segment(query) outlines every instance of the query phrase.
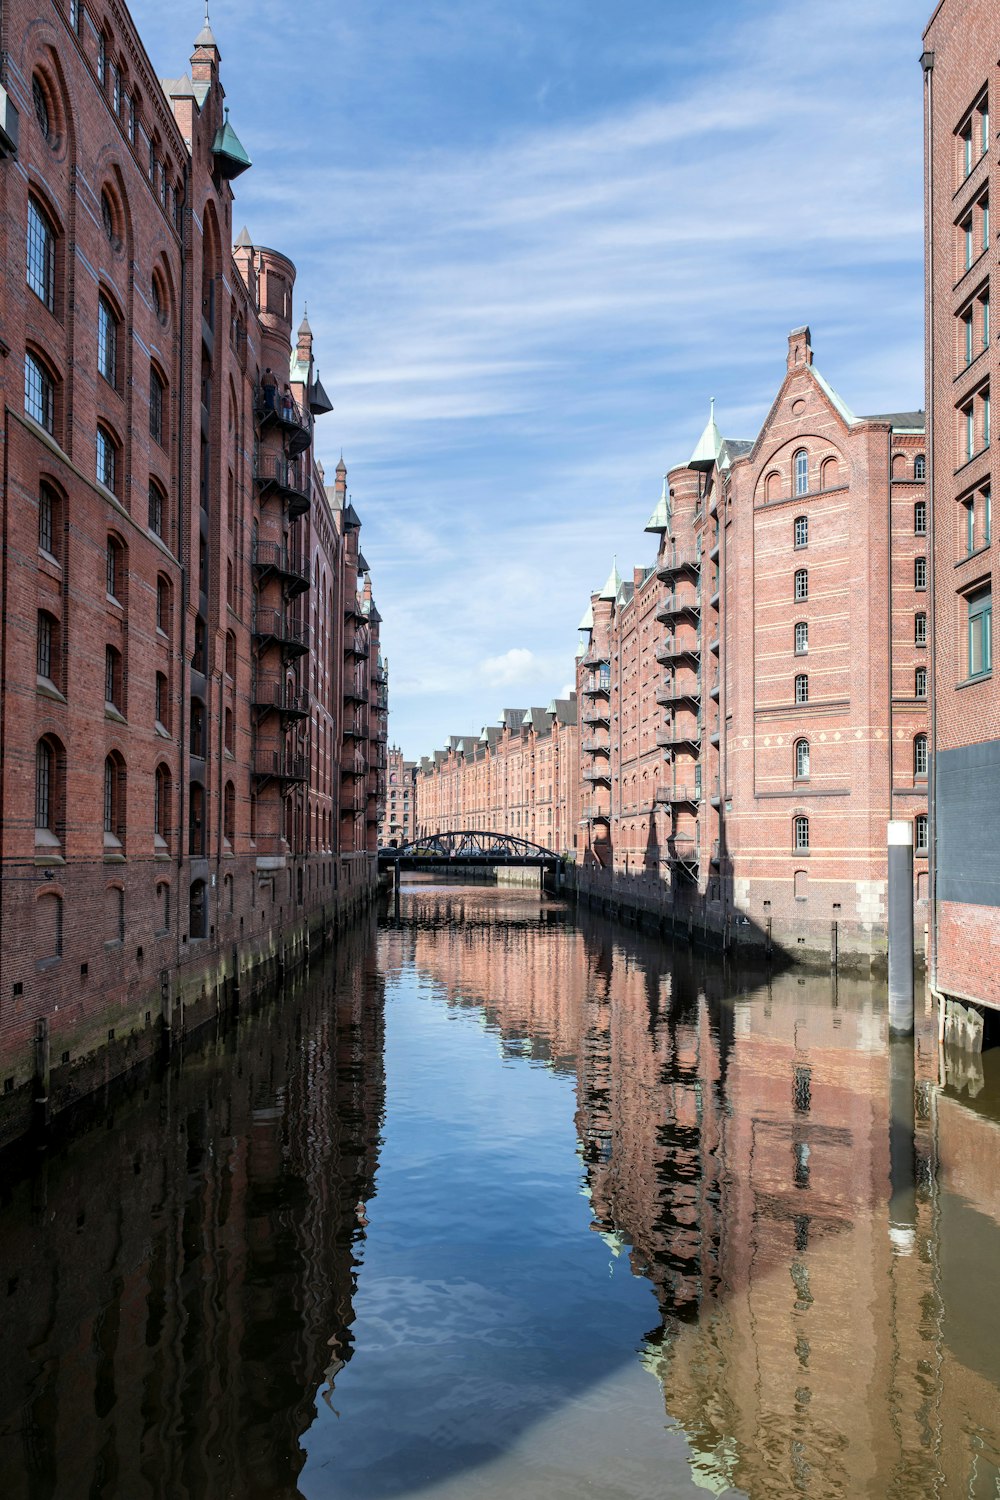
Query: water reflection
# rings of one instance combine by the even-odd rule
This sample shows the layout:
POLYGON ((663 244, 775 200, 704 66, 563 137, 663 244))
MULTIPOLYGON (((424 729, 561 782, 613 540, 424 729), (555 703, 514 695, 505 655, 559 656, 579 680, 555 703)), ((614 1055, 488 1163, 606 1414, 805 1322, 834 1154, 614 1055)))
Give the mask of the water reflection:
POLYGON ((324 977, 288 991, 281 1003, 241 1017, 238 1031, 202 1040, 185 1062, 106 1101, 96 1101, 90 1128, 16 1177, 17 1163, 7 1160, 0 1232, 3 1359, 0 1366, 0 1492, 6 1500, 147 1497, 293 1496, 304 1459, 298 1440, 312 1419, 317 1381, 327 1389, 352 1352, 354 1277, 364 1203, 372 1192, 381 1094, 381 1010, 370 935, 358 934, 324 977))
POLYGON ((918 1016, 916 1046, 889 1042, 884 991, 857 981, 731 973, 528 892, 426 887, 405 893, 401 923, 353 937, 332 969, 241 1022, 156 1079, 100 1104, 85 1132, 29 1164, 6 1161, 0 1220, 0 1492, 6 1500, 90 1497, 377 1497, 659 1497, 708 1491, 766 1496, 1000 1496, 1000 1315, 991 1282, 1000 1258, 1000 1054, 940 1061, 930 1014, 918 1016))

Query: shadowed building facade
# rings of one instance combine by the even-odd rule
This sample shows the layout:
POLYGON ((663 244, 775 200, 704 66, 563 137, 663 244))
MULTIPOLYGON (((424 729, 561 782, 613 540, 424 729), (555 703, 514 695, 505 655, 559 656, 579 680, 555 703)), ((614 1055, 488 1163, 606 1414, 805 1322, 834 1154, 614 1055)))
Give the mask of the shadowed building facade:
POLYGON ((310 325, 293 326, 294 266, 285 255, 234 231, 232 181, 251 165, 224 107, 219 45, 206 23, 182 78, 158 80, 127 11, 97 12, 76 2, 44 8, 17 3, 2 8, 3 85, 18 122, 16 149, 0 156, 0 281, 4 591, 0 678, 4 774, 0 796, 0 1076, 16 1130, 33 1073, 40 1096, 58 1103, 91 1085, 88 1059, 105 1046, 112 1073, 154 1045, 158 1027, 181 1028, 237 983, 302 958, 337 913, 370 894, 385 726, 378 679, 378 617, 357 548, 358 518, 346 496, 346 470, 327 493, 314 447, 316 421, 332 409, 315 365, 310 325), (343 752, 346 703, 359 710, 363 729, 343 752))

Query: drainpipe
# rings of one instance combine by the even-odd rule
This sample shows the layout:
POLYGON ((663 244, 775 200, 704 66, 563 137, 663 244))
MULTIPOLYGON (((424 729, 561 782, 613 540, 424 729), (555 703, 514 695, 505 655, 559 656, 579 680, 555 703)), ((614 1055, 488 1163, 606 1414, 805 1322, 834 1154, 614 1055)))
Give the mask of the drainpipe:
POLYGON ((933 993, 937 993, 938 934, 938 912, 936 890, 936 819, 937 697, 935 608, 936 602, 936 571, 934 481, 935 475, 933 401, 935 373, 934 338, 934 183, 932 150, 933 132, 933 52, 925 51, 921 58, 925 81, 924 140, 925 164, 925 322, 926 332, 925 389, 926 484, 928 524, 929 584, 928 601, 930 704, 930 759, 928 771, 929 886, 928 895, 931 917, 931 951, 930 984, 933 993))

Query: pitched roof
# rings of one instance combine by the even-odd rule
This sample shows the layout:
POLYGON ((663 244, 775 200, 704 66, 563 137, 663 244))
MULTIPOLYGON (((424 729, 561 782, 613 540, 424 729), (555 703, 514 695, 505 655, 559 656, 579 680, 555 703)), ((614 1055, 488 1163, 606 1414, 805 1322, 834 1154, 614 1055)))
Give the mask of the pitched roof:
POLYGON ((616 600, 621 583, 621 578, 618 572, 615 558, 607 580, 599 595, 600 600, 616 600))
POLYGON ((895 413, 867 415, 859 420, 888 423, 895 429, 900 429, 923 432, 926 428, 925 411, 916 411, 895 413))

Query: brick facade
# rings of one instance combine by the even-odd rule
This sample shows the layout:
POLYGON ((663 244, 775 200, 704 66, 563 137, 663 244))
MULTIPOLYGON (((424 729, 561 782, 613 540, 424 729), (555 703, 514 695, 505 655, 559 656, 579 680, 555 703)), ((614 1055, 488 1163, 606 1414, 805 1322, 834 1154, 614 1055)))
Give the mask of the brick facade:
POLYGON ((990 394, 997 383, 998 361, 989 318, 990 289, 998 268, 997 235, 989 230, 990 195, 996 198, 998 138, 989 116, 1000 98, 1000 18, 989 0, 943 0, 934 13, 924 38, 927 402, 931 419, 932 513, 934 563, 932 780, 933 902, 932 982, 940 994, 1000 1007, 1000 697, 992 662, 992 602, 997 582, 990 499, 997 486, 997 462, 990 432, 990 394))
POLYGON ((574 852, 578 835, 579 806, 577 701, 575 697, 555 700, 547 708, 505 709, 500 724, 485 727, 479 737, 452 737, 447 748, 421 760, 417 774, 418 828, 420 835, 462 828, 509 833, 565 855, 574 852))
POLYGON ((389 747, 387 754, 387 773, 384 811, 379 826, 379 846, 402 846, 409 843, 415 838, 418 825, 418 780, 416 762, 406 760, 398 747, 389 747))
POLYGON ((671 471, 649 527, 661 537, 655 564, 622 583, 616 570, 591 602, 577 676, 583 728, 584 872, 590 889, 631 881, 637 904, 716 931, 779 944, 796 953, 876 955, 885 951, 886 821, 908 819, 915 827, 918 943, 926 917, 927 617, 926 458, 922 413, 857 418, 818 374, 805 328, 790 335, 784 380, 755 441, 724 441, 712 418, 690 463, 671 471))
POLYGON ((232 180, 249 165, 225 113, 218 45, 206 25, 182 79, 158 81, 127 11, 109 10, 99 30, 90 8, 15 4, 3 9, 4 87, 18 113, 18 147, 0 162, 4 596, 0 681, 3 780, 0 792, 0 1072, 10 1093, 45 1059, 66 1067, 111 1038, 141 1037, 265 961, 306 949, 309 931, 371 889, 385 727, 384 676, 378 666, 378 617, 357 548, 358 518, 346 500, 346 470, 328 492, 312 446, 316 418, 331 409, 314 367, 311 330, 305 320, 293 336, 294 267, 285 256, 234 233, 232 180), (344 816, 346 698, 365 721, 350 750, 351 778, 360 788, 344 816))

